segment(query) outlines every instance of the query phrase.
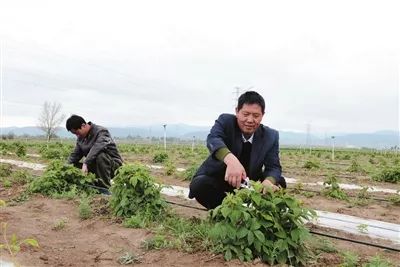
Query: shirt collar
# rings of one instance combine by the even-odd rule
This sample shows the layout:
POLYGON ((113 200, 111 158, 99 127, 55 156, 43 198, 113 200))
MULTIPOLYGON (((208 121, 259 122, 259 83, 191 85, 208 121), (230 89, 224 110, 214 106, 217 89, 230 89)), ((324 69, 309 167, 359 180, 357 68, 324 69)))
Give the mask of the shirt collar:
POLYGON ((250 137, 249 139, 246 139, 242 133, 242 140, 244 143, 249 142, 252 144, 254 135, 254 132, 250 137))

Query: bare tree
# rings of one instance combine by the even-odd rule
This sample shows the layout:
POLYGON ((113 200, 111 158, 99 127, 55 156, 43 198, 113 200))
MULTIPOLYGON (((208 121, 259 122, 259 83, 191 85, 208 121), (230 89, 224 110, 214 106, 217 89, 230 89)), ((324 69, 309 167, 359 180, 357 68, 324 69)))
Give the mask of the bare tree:
POLYGON ((39 119, 38 128, 40 128, 45 134, 48 142, 53 137, 54 137, 58 129, 57 129, 60 124, 64 119, 65 115, 61 113, 62 106, 60 103, 54 102, 47 102, 47 101, 43 104, 43 108, 40 114, 39 119))

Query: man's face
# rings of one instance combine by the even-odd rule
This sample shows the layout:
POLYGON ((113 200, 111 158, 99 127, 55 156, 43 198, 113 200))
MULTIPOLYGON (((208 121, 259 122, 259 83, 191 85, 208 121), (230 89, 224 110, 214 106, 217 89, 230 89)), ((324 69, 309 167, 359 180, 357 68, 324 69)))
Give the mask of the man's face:
POLYGON ((86 125, 87 124, 82 124, 81 128, 77 129, 71 129, 71 133, 72 133, 78 137, 79 138, 85 138, 87 134, 86 125))
POLYGON ((252 135, 256 130, 259 126, 262 120, 263 116, 262 109, 260 105, 256 104, 243 104, 242 108, 239 110, 236 109, 236 114, 237 120, 239 127, 243 134, 248 135, 252 135))

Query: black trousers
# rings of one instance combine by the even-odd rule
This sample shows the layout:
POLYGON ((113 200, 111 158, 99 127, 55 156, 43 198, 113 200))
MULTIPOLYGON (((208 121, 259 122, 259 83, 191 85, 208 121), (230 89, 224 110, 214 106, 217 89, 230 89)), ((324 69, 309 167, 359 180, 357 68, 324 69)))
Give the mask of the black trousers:
MULTIPOLYGON (((95 161, 94 161, 90 164, 88 164, 88 171, 91 173, 95 174, 95 175, 98 179, 99 180, 94 183, 95 186, 103 187, 107 187, 106 188, 110 187, 110 181, 114 176, 116 170, 121 166, 120 162, 115 160, 107 154, 103 152, 97 156, 95 161)), ((82 168, 82 163, 75 163, 74 166, 78 168, 82 168)))
MULTIPOLYGON (((189 198, 194 198, 203 206, 208 209, 213 209, 221 204, 223 200, 228 192, 232 192, 235 188, 230 185, 222 178, 222 179, 205 175, 194 176, 190 184, 189 198)), ((282 176, 282 181, 279 185, 284 188, 286 188, 286 183, 284 178, 282 176)))

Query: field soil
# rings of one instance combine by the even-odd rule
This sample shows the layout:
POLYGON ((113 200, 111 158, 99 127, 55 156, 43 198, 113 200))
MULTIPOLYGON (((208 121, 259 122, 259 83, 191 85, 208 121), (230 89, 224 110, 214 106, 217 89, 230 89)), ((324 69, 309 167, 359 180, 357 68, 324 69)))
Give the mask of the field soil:
MULTIPOLYGON (((0 209, 0 221, 8 224, 7 235, 16 234, 19 239, 34 238, 39 242, 40 248, 35 248, 24 246, 14 259, 5 251, 1 249, 1 260, 18 263, 22 266, 122 266, 117 260, 128 252, 137 257, 138 261, 134 266, 267 266, 259 262, 243 263, 237 260, 226 262, 221 255, 213 255, 205 252, 189 254, 173 250, 159 250, 147 251, 141 247, 142 242, 153 235, 147 229, 133 229, 123 227, 120 220, 110 216, 107 206, 107 197, 103 196, 96 197, 92 205, 94 213, 93 219, 81 220, 78 213, 78 201, 70 200, 50 199, 40 195, 36 195, 27 201, 14 206, 9 206, 0 209)), ((339 250, 345 251, 349 249, 356 251, 361 257, 366 259, 377 254, 383 255, 394 263, 400 263, 400 255, 382 250, 361 245, 350 244, 346 242, 334 240, 333 242, 339 250)), ((336 253, 324 253, 309 266, 337 266, 341 261, 341 257, 336 253)), ((179 214, 186 217, 194 216, 203 218, 207 217, 207 212, 174 205, 174 210, 179 214)), ((0 199, 7 200, 14 197, 19 193, 16 189, 12 188, 0 191, 0 199)), ((181 204, 201 207, 192 201, 180 198, 167 197, 167 201, 181 204)), ((355 238, 351 234, 339 233, 341 236, 355 238)), ((340 235, 336 231, 334 235, 340 235)))
MULTIPOLYGON (((128 253, 136 256, 138 260, 135 266, 267 266, 257 261, 248 263, 242 263, 237 260, 226 262, 221 255, 213 255, 206 252, 189 254, 175 250, 154 250, 148 251, 141 247, 143 241, 151 237, 152 233, 145 229, 133 229, 123 227, 120 220, 114 218, 109 214, 106 197, 98 197, 95 202, 93 218, 86 220, 79 219, 78 202, 73 200, 56 200, 37 195, 22 203, 17 202, 0 209, 0 222, 8 223, 7 235, 16 234, 19 239, 34 238, 39 242, 40 248, 35 248, 23 246, 14 260, 5 250, 0 250, 0 259, 21 264, 21 266, 121 266, 118 259, 128 253)), ((399 223, 400 207, 386 202, 372 201, 366 206, 357 206, 351 201, 347 202, 333 199, 318 195, 309 198, 297 193, 296 197, 304 202, 306 206, 316 209, 346 214, 371 219, 395 223, 399 223)), ((400 254, 352 243, 330 239, 339 251, 352 251, 357 253, 363 261, 378 254, 400 267, 400 254)), ((166 197, 167 201, 177 203, 182 206, 173 205, 174 210, 180 215, 187 217, 199 217, 206 218, 207 212, 202 210, 200 205, 194 201, 173 197, 166 197), (185 208, 185 205, 194 206, 200 209, 185 208)), ((178 172, 170 176, 166 176, 165 169, 152 169, 151 173, 159 183, 188 187, 189 182, 183 180, 183 174, 178 172)), ((339 252, 321 252, 319 258, 311 262, 309 266, 338 266, 342 260, 339 252)), ((24 187, 20 185, 14 185, 9 188, 4 188, 0 183, 0 199, 9 202, 17 197, 24 191, 24 187)), ((328 229, 316 229, 330 232, 338 236, 354 238, 360 237, 328 229)), ((317 176, 309 175, 305 172, 303 176, 312 177, 301 182, 317 181, 317 176)), ((150 160, 147 156, 138 160, 148 165, 150 160)), ((35 176, 40 175, 41 171, 28 171, 35 176)), ((378 193, 377 197, 389 197, 378 193)), ((350 179, 343 182, 357 181, 350 179)), ((0 243, 5 242, 1 236, 0 243)), ((378 241, 365 239, 371 242, 378 241)), ((397 188, 399 185, 392 186, 397 188)))

